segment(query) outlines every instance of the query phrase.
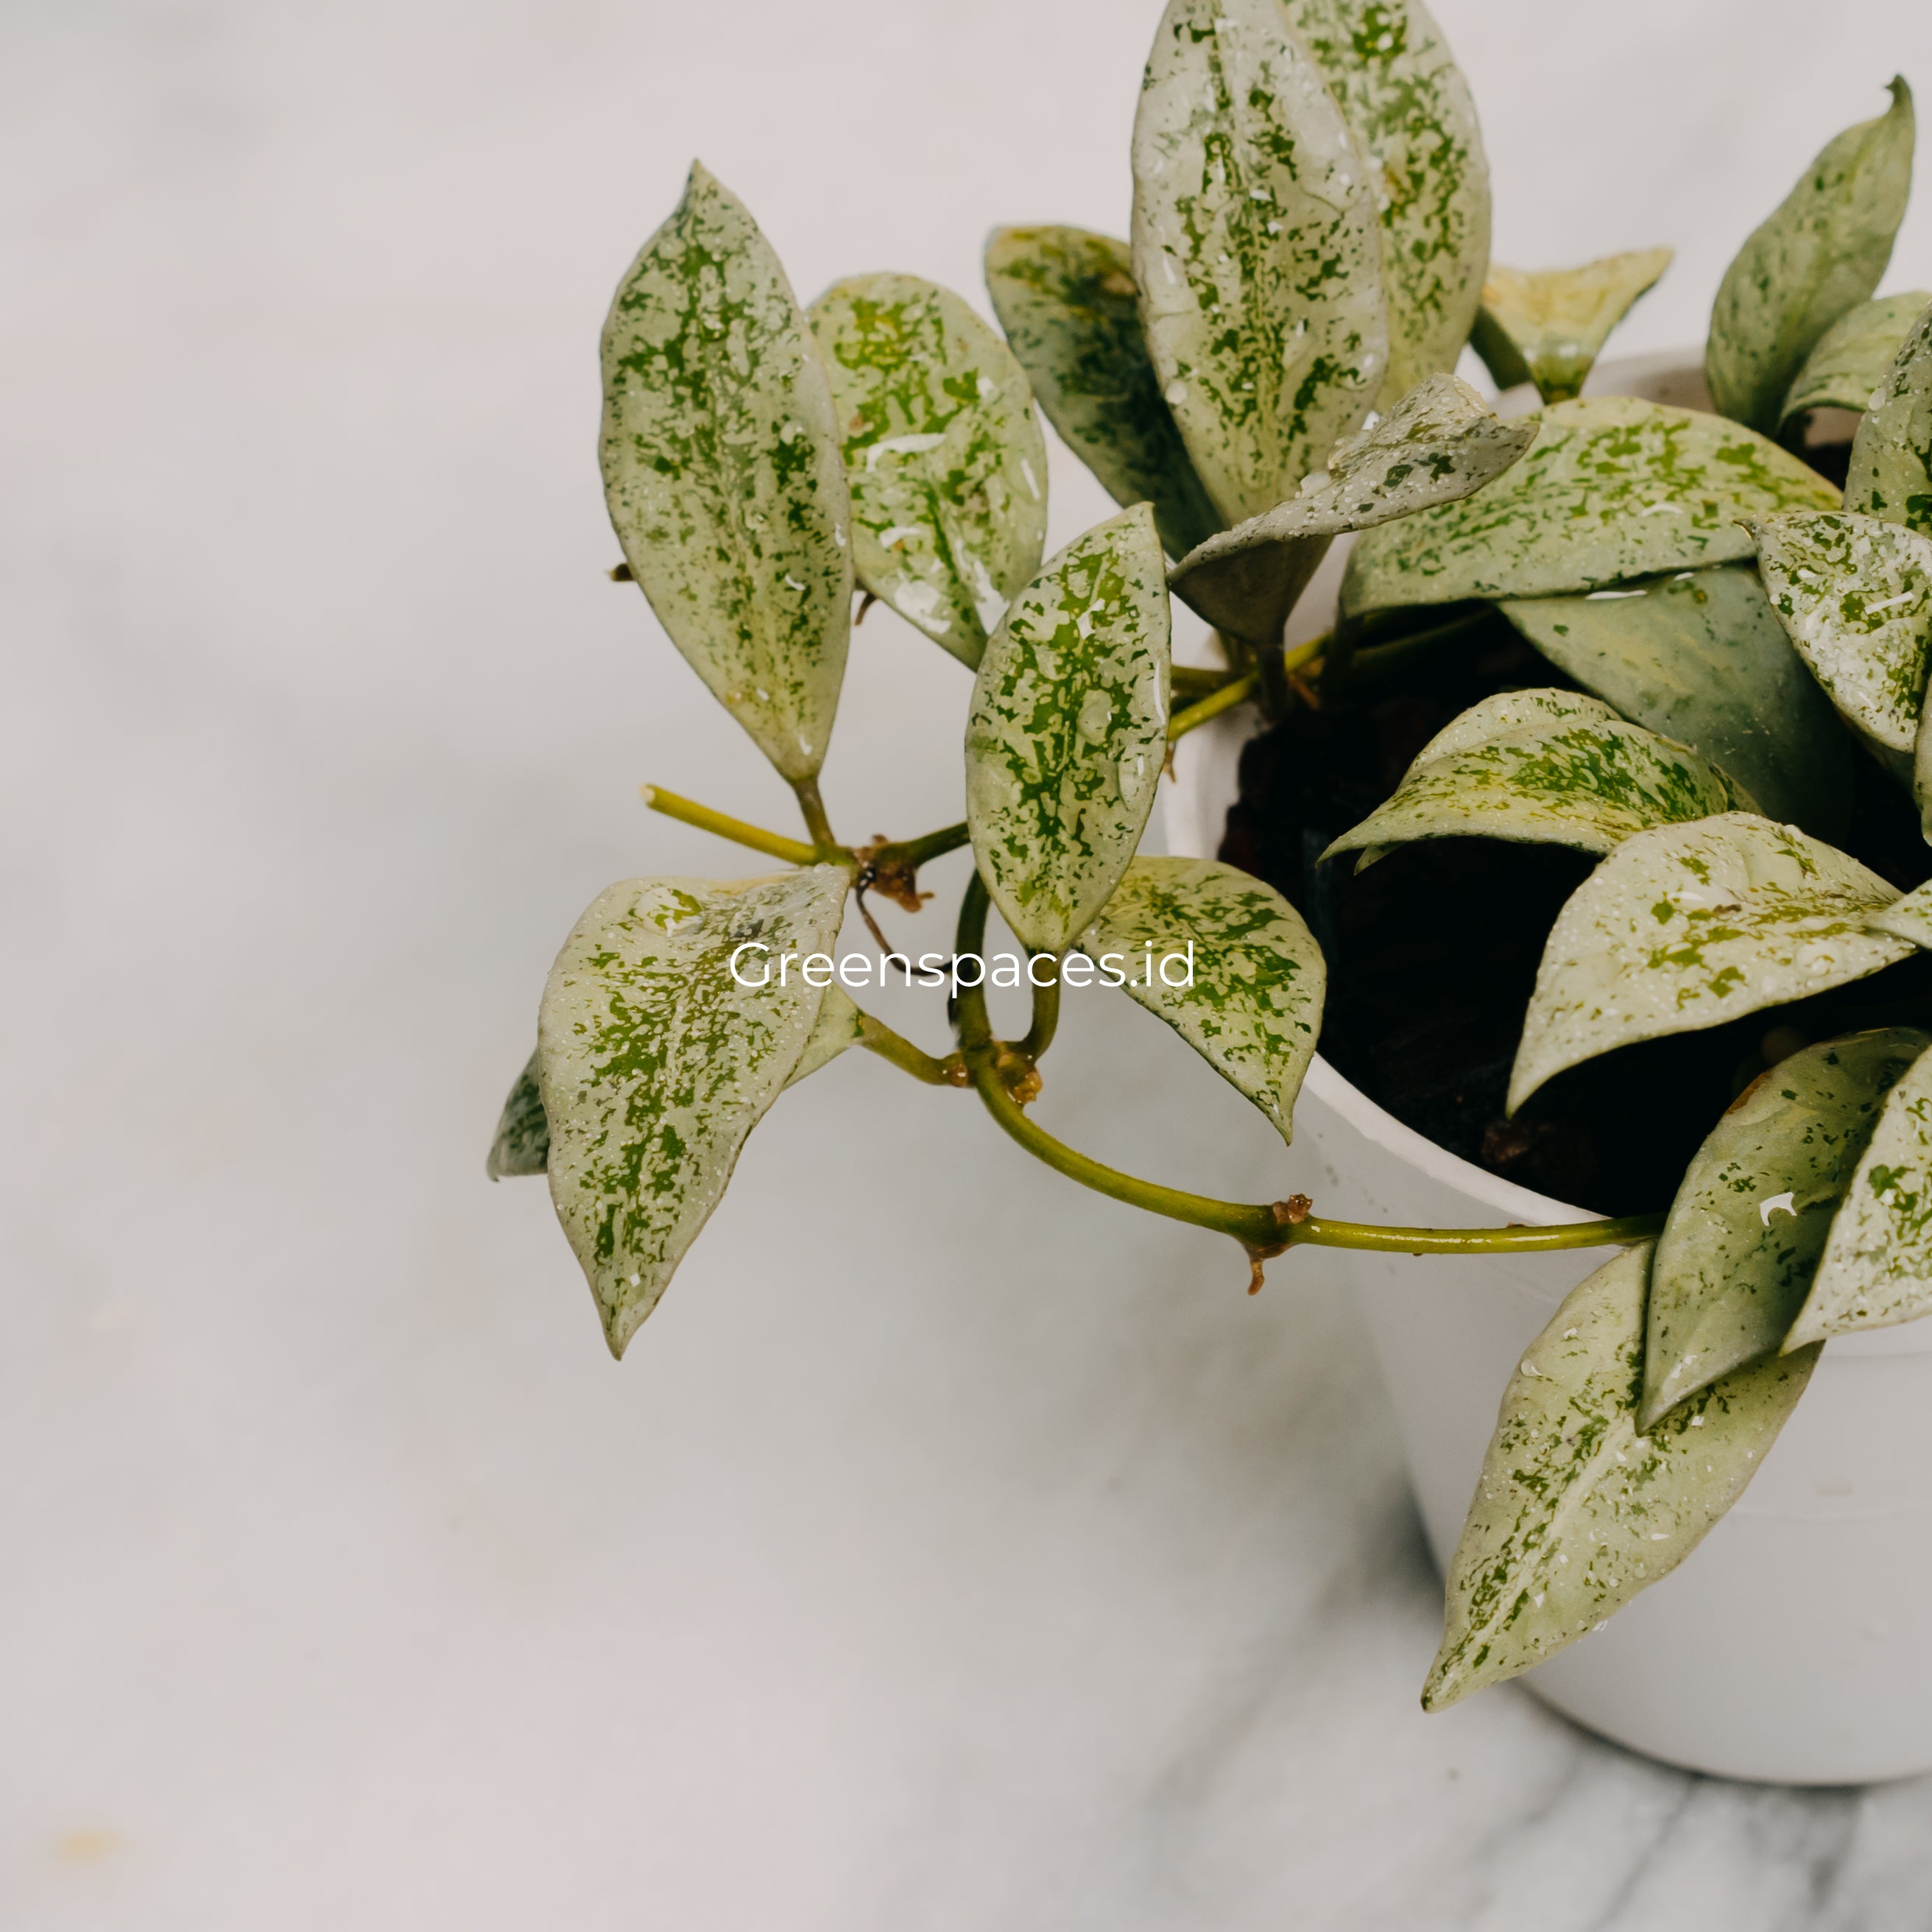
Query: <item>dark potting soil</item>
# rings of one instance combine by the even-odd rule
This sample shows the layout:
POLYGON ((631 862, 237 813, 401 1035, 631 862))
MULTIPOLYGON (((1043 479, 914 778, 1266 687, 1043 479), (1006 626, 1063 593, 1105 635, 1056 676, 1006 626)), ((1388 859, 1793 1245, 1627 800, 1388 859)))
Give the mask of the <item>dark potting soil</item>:
MULTIPOLYGON (((1328 960, 1328 992, 1319 1050, 1346 1078, 1400 1120, 1450 1151, 1510 1180, 1594 1214, 1621 1216, 1666 1208, 1691 1155, 1735 1095, 1772 1060, 1803 1043, 1862 1026, 1903 1022, 1932 1026, 1932 957, 1921 953, 1868 980, 1702 1031, 1630 1046, 1558 1076, 1506 1120, 1506 1084, 1545 939, 1561 906, 1598 861, 1567 848, 1473 838, 1415 841, 1358 874, 1352 856, 1318 866, 1321 850, 1386 799, 1426 741, 1468 706, 1505 688, 1569 684, 1492 612, 1454 644, 1404 668, 1400 694, 1294 710, 1247 744, 1220 856, 1275 885, 1306 919, 1328 960)), ((1904 890, 1932 874, 1932 859, 1904 794, 1862 754, 1846 849, 1904 890)))

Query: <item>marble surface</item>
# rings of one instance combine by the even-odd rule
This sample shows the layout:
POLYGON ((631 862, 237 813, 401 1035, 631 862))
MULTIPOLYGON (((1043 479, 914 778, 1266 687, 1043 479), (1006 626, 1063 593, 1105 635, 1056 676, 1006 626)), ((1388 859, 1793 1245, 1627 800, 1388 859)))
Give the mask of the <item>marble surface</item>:
MULTIPOLYGON (((1416 1708, 1438 1601, 1354 1310, 1319 1256, 1281 1266, 1257 1300, 1222 1244, 1064 1191, 958 1097, 922 1094, 854 1055, 785 1100, 752 1141, 729 1200, 622 1369, 612 1366, 539 1186, 484 1184, 480 1158, 554 944, 596 890, 628 872, 739 868, 729 852, 642 813, 644 778, 776 821, 786 801, 622 589, 593 465, 596 331, 614 280, 699 153, 756 207, 808 293, 839 272, 902 266, 976 292, 979 238, 998 220, 1125 222, 1124 144, 1150 0, 780 4, 100 4, 23 0, 2 21, 7 462, 0 545, 10 660, 0 850, 8 886, 7 1345, 0 1352, 0 1924, 44 1931, 677 1927, 693 1932, 939 1928, 1894 1928, 1932 1922, 1932 1784, 1807 1793, 1689 1778, 1586 1737, 1512 1687, 1428 1720, 1416 1708)), ((1724 260, 1827 134, 1869 112, 1892 69, 1932 78, 1923 9, 1877 0, 1822 42, 1791 0, 1540 8, 1528 0, 1440 0, 1481 100, 1499 182, 1498 255, 1540 262, 1670 239, 1681 257, 1619 346, 1695 340, 1724 260)), ((1042 1109, 1103 1156, 1237 1195, 1291 1184, 1264 1130, 1147 1016, 1096 995, 1073 1002, 1042 1109)), ((880 614, 861 632, 826 791, 842 826, 906 833, 957 815, 958 669, 880 614)), ((1100 514, 1097 491, 1055 452, 1055 542, 1100 514)), ((1891 286, 1932 277, 1932 212, 1919 200, 1891 286)))

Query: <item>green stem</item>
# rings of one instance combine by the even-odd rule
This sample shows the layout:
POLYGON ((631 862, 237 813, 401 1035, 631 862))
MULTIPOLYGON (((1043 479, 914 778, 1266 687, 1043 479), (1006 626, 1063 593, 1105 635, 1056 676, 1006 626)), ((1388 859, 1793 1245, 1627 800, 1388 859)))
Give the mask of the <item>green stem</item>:
POLYGON ((850 862, 851 856, 848 850, 839 845, 832 830, 814 776, 791 782, 818 859, 836 862, 841 860, 850 862))
POLYGON ((931 1056, 870 1014, 860 1013, 858 1044, 926 1084, 944 1086, 963 1084, 955 1070, 960 1065, 956 1056, 944 1060, 931 1056))
POLYGON ((1032 954, 1029 960, 1029 979, 1032 986, 1032 1016, 1028 1032, 1017 1045, 1017 1051, 1034 1063, 1043 1055, 1051 1045, 1057 1030, 1060 1008, 1060 984, 1056 955, 1032 954), (1053 979, 1046 985, 1031 982, 1032 959, 1051 957, 1056 959, 1053 979))
POLYGON ((646 784, 639 788, 644 802, 650 809, 795 866, 808 866, 818 862, 820 854, 814 847, 729 816, 657 786, 646 784))
POLYGON ((1240 674, 1215 668, 1174 664, 1170 668, 1170 693, 1174 697, 1186 696, 1191 700, 1210 694, 1240 674))
POLYGON ((1222 685, 1219 689, 1172 716, 1167 730, 1167 740, 1170 743, 1253 696, 1258 682, 1258 672, 1251 670, 1222 685))
POLYGON ((968 844, 970 835, 967 824, 962 821, 913 839, 890 843, 878 848, 873 861, 881 870, 889 865, 910 868, 914 873, 926 863, 968 844))

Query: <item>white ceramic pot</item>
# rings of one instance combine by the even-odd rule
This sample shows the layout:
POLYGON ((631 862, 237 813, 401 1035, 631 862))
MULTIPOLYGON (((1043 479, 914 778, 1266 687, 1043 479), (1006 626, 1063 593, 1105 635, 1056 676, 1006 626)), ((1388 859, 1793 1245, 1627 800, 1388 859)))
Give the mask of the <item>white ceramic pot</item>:
MULTIPOLYGON (((1669 1762, 1732 1778, 1805 1784, 1862 1783, 1932 1769, 1932 1320, 1829 1342, 1802 1401, 1744 1497, 1681 1568, 1523 1681, 1544 1701, 1595 1732, 1669 1762)), ((1323 1260, 1352 1279, 1392 1400, 1414 1496, 1438 1569, 1453 1554, 1507 1380, 1568 1289, 1610 1256, 1606 1250, 1449 1258, 1327 1252, 1323 1260)), ((1588 1212, 1522 1189, 1443 1150, 1385 1113, 1317 1057, 1297 1106, 1296 1144, 1316 1156, 1318 1211, 1343 1218, 1410 1225, 1546 1224, 1591 1218, 1588 1212)), ((1210 856, 1217 849, 1252 712, 1228 715, 1181 742, 1166 808, 1168 845, 1177 854, 1210 856)), ((1597 389, 1690 401, 1681 356, 1606 367, 1597 389)), ((1290 644, 1327 628, 1343 562, 1339 544, 1289 625, 1290 644)))

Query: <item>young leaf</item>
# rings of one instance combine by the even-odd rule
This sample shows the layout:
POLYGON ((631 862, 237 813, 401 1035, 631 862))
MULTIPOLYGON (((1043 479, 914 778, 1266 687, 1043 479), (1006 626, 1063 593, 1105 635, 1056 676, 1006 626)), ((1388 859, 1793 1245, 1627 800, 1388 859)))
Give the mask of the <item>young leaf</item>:
POLYGON ((1748 814, 1736 813, 1635 834, 1605 860, 1564 905, 1546 940, 1508 1088, 1510 1113, 1555 1073, 1631 1042, 1710 1028, 1744 1014, 1808 996, 1878 971, 1910 953, 1908 942, 1866 929, 1870 916, 1899 897, 1893 886, 1850 856, 1796 830, 1748 814))
POLYGON ((1378 266, 1381 242, 1373 180, 1316 64, 1290 30, 1279 0, 1169 0, 1148 62, 1133 134, 1133 261, 1147 345, 1168 405, 1198 475, 1225 524, 1232 524, 1283 501, 1340 436, 1360 424, 1380 390, 1388 364, 1388 330, 1378 266))
POLYGON ((1888 263, 1909 190, 1915 137, 1911 91, 1901 77, 1889 83, 1893 103, 1886 114, 1846 130, 1826 146, 1772 214, 1749 237, 1724 274, 1714 307, 1706 356, 1706 380, 1714 406, 1721 413, 1768 433, 1778 426, 1784 398, 1804 362, 1831 325, 1871 296, 1888 263))
POLYGON ((486 1171, 490 1180, 538 1174, 547 1171, 550 1133, 538 1088, 538 1054, 534 1052, 506 1098, 486 1164, 486 1171))
POLYGON ((1058 554, 1012 602, 989 643, 976 676, 966 739, 967 822, 981 877, 1014 933, 1030 948, 1058 953, 1100 913, 1128 867, 1150 812, 1164 760, 1169 667, 1169 618, 1163 560, 1149 506, 1142 504, 1094 528, 1058 554))
POLYGON ((1916 1320, 1932 1312, 1932 1055, 1921 1054, 1887 1093, 1881 1114, 1834 1220, 1810 1291, 1783 1344, 1790 1351, 1841 1334, 1916 1320))
POLYGON ((1844 502, 1847 510, 1878 517, 1932 536, 1932 308, 1929 308, 1914 322, 1855 434, 1844 502))
POLYGON ((1640 1426, 1646 1429, 1681 1401, 1730 1371, 1778 1349, 1805 1298, 1839 1204, 1873 1134, 1887 1091, 1930 1044, 1932 1035, 1891 1027, 1805 1047, 1778 1063, 1736 1100, 1691 1159, 1658 1242, 1652 1274, 1640 1426))
POLYGON ((1096 961, 1112 955, 1124 961, 1129 995, 1172 1025, 1214 1069, 1263 1112, 1287 1142, 1292 1138, 1293 1105, 1316 1048, 1325 989, 1325 962, 1317 944, 1294 908, 1274 889, 1233 867, 1214 861, 1157 856, 1135 859, 1113 896, 1080 938, 1080 948, 1096 961), (1186 986, 1168 984, 1161 962, 1184 950, 1189 959, 1186 986))
POLYGON ((1498 608, 1542 656, 1630 720, 1690 746, 1728 772, 1756 799, 1763 814, 1831 840, 1841 835, 1850 812, 1851 746, 1829 704, 1790 644, 1753 566, 1742 562, 1641 581, 1616 591, 1503 602, 1498 608))
POLYGON ((799 1060, 784 1083, 787 1088, 795 1085, 835 1059, 862 1037, 862 1014, 836 983, 826 986, 818 1016, 799 1060))
POLYGON ((1884 385, 1914 322, 1932 302, 1932 292, 1916 291, 1876 298, 1848 312, 1826 330, 1786 392, 1781 409, 1779 438, 1787 440, 1795 419, 1812 409, 1835 408, 1862 414, 1873 406, 1874 394, 1884 385))
POLYGON ((773 878, 723 883, 685 878, 624 880, 598 896, 566 940, 546 986, 539 1021, 540 1090, 553 1135, 548 1170, 553 1203, 592 1289, 613 1354, 620 1357, 722 1196, 745 1138, 783 1088, 806 1049, 825 994, 783 956, 827 952, 836 939, 850 877, 842 868, 822 865, 773 878), (735 954, 744 978, 765 983, 742 986, 731 970, 735 954))
POLYGON ((1733 1373, 1675 1411, 1647 1436, 1636 1424, 1648 1247, 1622 1253, 1574 1289, 1527 1353, 1509 1384, 1446 1584, 1444 1636, 1423 1693, 1424 1708, 1433 1712, 1536 1665, 1588 1631, 1681 1562, 1743 1492, 1804 1390, 1818 1352, 1772 1357, 1733 1373))
POLYGON ((1438 26, 1418 0, 1286 0, 1289 21, 1316 60, 1380 190, 1381 277, 1388 304, 1388 365, 1378 406, 1387 407, 1432 373, 1452 370, 1475 316, 1490 250, 1490 202, 1488 169, 1472 98, 1438 26))
POLYGON ((1609 334, 1669 267, 1674 250, 1660 248, 1614 255, 1570 269, 1526 272, 1492 266, 1481 292, 1481 307, 1469 340, 1501 388, 1533 382, 1546 405, 1578 397, 1609 334))
POLYGON ((604 406, 600 451, 608 506, 628 567, 674 643, 783 776, 794 781, 814 777, 822 763, 843 680, 853 584, 847 495, 828 382, 778 258, 741 202, 695 163, 680 207, 645 245, 618 288, 602 337, 604 406))
POLYGON ((995 313, 1048 421, 1119 505, 1150 501, 1163 545, 1169 556, 1181 556, 1222 527, 1164 401, 1143 337, 1127 244, 1075 227, 997 229, 988 239, 985 259, 987 286, 995 313))
POLYGON ((1306 478, 1294 498, 1202 544, 1175 566, 1169 580, 1173 592, 1224 633, 1264 645, 1280 639, 1286 617, 1319 565, 1333 535, 1374 526, 1436 503, 1456 500, 1479 490, 1523 454, 1538 432, 1535 422, 1504 422, 1490 411, 1476 392, 1452 375, 1436 374, 1418 386, 1386 416, 1334 446, 1324 470, 1306 478))
POLYGON ((1786 510, 1836 508, 1838 493, 1795 458, 1754 432, 1710 415, 1620 397, 1560 403, 1540 412, 1540 432, 1527 455, 1490 486, 1466 500, 1436 506, 1366 533, 1354 548, 1342 590, 1342 611, 1351 617, 1388 607, 1591 590, 1638 577, 1750 556, 1754 546, 1738 520, 1786 510))
POLYGON ((1033 576, 1042 560, 1046 517, 1046 456, 1025 375, 1004 343, 954 293, 909 274, 875 274, 837 283, 814 303, 808 318, 830 381, 850 496, 854 566, 861 585, 970 667, 976 668, 986 637, 1012 592, 1033 576))
POLYGON ((1903 526, 1863 515, 1842 512, 1784 514, 1751 524, 1759 545, 1760 568, 1772 604, 1798 651, 1842 716, 1874 743, 1895 754, 1911 752, 1917 735, 1927 681, 1928 645, 1932 645, 1932 539, 1903 526))

